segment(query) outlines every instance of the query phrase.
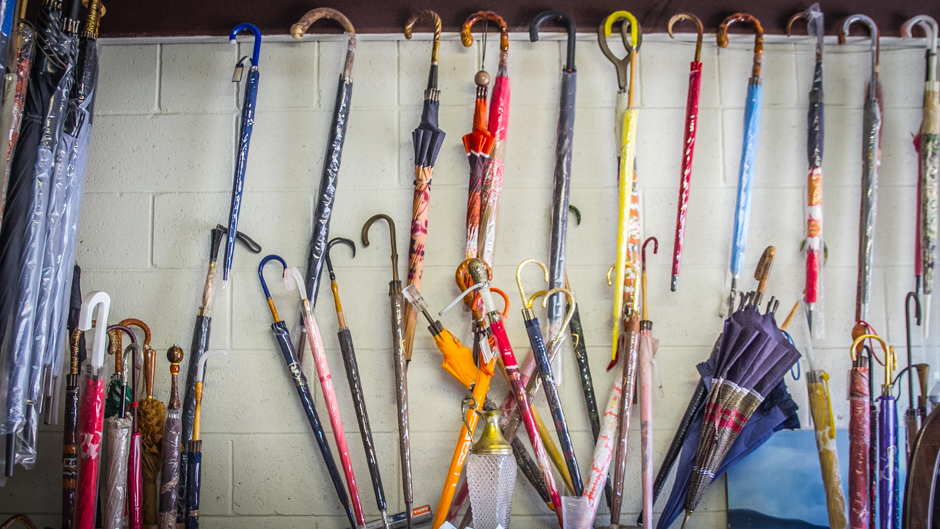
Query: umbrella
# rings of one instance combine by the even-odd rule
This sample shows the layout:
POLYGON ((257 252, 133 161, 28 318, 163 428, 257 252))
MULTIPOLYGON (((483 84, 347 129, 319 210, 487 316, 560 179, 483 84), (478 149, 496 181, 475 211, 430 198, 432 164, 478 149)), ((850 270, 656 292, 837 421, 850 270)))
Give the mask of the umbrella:
MULTIPOLYGON (((131 443, 132 427, 132 418, 126 415, 126 408, 121 408, 117 414, 106 419, 107 425, 107 435, 106 452, 107 472, 104 482, 104 500, 102 510, 102 516, 105 529, 122 529, 125 524, 125 513, 128 503, 128 485, 129 455, 131 443)), ((127 349, 126 354, 136 355, 135 344, 131 344, 127 349)), ((119 348, 115 356, 123 356, 119 348)), ((126 372, 122 372, 121 376, 126 378, 126 372)))
MULTIPOLYGON (((567 44, 566 61, 561 74, 560 106, 558 124, 556 130, 556 149, 553 188, 550 261, 550 289, 561 289, 565 287, 565 254, 569 208, 570 186, 577 77, 575 64, 576 26, 572 19, 562 12, 549 10, 541 13, 534 18, 529 27, 530 39, 533 43, 539 39, 538 30, 547 20, 554 20, 565 26, 567 33, 567 44)), ((557 295, 549 298, 548 332, 553 335, 558 331, 560 323, 564 319, 564 307, 563 296, 557 295)), ((576 488, 581 488, 581 484, 576 483, 576 488)))
POLYGON ((649 237, 642 246, 642 271, 641 275, 642 295, 642 319, 640 323, 640 331, 637 374, 639 387, 639 396, 641 419, 641 469, 643 510, 644 516, 642 522, 643 527, 652 527, 652 518, 654 498, 653 493, 654 478, 653 471, 653 375, 654 366, 653 358, 658 348, 658 341, 652 337, 652 322, 648 316, 647 275, 646 247, 650 242, 654 243, 653 254, 658 253, 658 240, 654 237, 649 237))
POLYGON ((856 321, 866 320, 869 306, 875 222, 876 218, 878 175, 880 165, 882 116, 881 87, 879 77, 879 36, 878 29, 873 20, 865 15, 858 14, 847 17, 839 27, 839 43, 844 44, 852 23, 859 22, 868 27, 871 38, 871 74, 868 93, 864 104, 863 123, 862 183, 859 234, 858 274, 856 300, 856 321))
POLYGON ((277 261, 286 271, 287 267, 285 261, 279 256, 271 254, 262 259, 258 269, 259 277, 266 299, 274 321, 271 327, 292 378, 303 408, 325 463, 334 488, 350 523, 354 527, 358 526, 340 475, 334 459, 321 422, 314 406, 314 401, 305 376, 300 368, 299 361, 290 338, 290 333, 285 323, 280 319, 270 293, 264 280, 263 271, 265 265, 272 260, 277 261))
POLYGON ((79 466, 77 492, 75 502, 75 529, 95 529, 95 519, 96 497, 98 486, 98 467, 102 437, 103 418, 105 395, 105 386, 107 378, 104 362, 107 321, 111 300, 107 293, 95 291, 88 294, 83 300, 78 328, 84 332, 93 328, 93 316, 97 317, 98 324, 95 328, 95 335, 89 360, 82 365, 83 379, 80 384, 82 388, 78 411, 79 466))
POLYGON ((75 26, 69 23, 68 32, 61 29, 62 20, 77 20, 79 7, 76 0, 65 3, 49 3, 42 6, 37 27, 42 58, 32 64, 31 81, 23 111, 26 122, 12 159, 0 236, 0 312, 11 316, 0 323, 4 362, 0 373, 6 384, 5 395, 0 396, 0 434, 7 434, 8 458, 5 475, 11 476, 14 460, 30 468, 35 461, 35 431, 40 402, 41 356, 32 354, 37 301, 39 296, 44 238, 55 154, 65 120, 65 112, 72 83, 71 71, 75 57, 75 26))
POLYGON ((77 446, 78 442, 77 433, 79 393, 79 344, 82 334, 80 330, 76 329, 70 333, 70 369, 66 381, 66 399, 63 447, 63 485, 62 508, 62 528, 69 529, 73 528, 74 514, 75 491, 77 474, 77 446))
POLYGON ((628 264, 635 264, 639 247, 633 243, 639 231, 638 199, 636 195, 635 153, 639 110, 634 107, 635 82, 637 75, 637 56, 642 40, 642 31, 633 15, 625 11, 617 11, 606 18, 599 30, 598 37, 602 51, 614 64, 617 69, 619 89, 615 119, 615 130, 618 136, 619 168, 619 195, 617 246, 617 258, 615 266, 616 277, 613 312, 612 360, 608 370, 616 363, 624 300, 635 297, 633 293, 635 278, 627 278, 626 271, 628 264), (611 33, 612 25, 620 19, 625 19, 620 31, 629 55, 622 60, 616 58, 609 50, 606 39, 611 33), (629 84, 627 80, 627 66, 630 67, 629 84), (630 31, 629 40, 627 36, 627 23, 630 31))
POLYGON ((589 502, 590 514, 577 525, 576 529, 590 529, 599 507, 602 489, 608 490, 604 483, 609 483, 608 472, 614 455, 616 432, 619 421, 618 415, 623 381, 620 377, 616 377, 609 396, 600 430, 595 446, 592 459, 591 469, 583 497, 589 502))
MULTIPOLYGON (((616 439, 616 447, 612 487, 613 491, 610 522, 611 526, 618 526, 620 521, 628 444, 628 439, 632 404, 635 390, 638 355, 640 324, 640 317, 637 307, 638 296, 633 296, 623 315, 624 323, 624 333, 620 337, 618 349, 624 349, 626 353, 623 357, 622 386, 620 405, 618 412, 618 427, 616 439)), ((637 271, 634 263, 625 263, 637 277, 637 271)), ((610 284, 610 271, 607 279, 610 284)))
POLYGON ((338 286, 330 255, 333 246, 337 244, 345 244, 349 246, 355 258, 356 249, 355 244, 352 240, 338 237, 329 241, 325 256, 326 266, 329 274, 339 326, 338 337, 342 353, 347 379, 352 395, 363 446, 365 451, 377 503, 382 515, 383 524, 388 527, 387 505, 370 424, 364 395, 351 333, 348 327, 340 300, 338 286))
POLYGON ((912 359, 911 328, 911 320, 910 315, 911 301, 914 301, 915 315, 915 321, 918 326, 922 324, 921 309, 920 301, 916 292, 909 292, 906 297, 905 302, 905 320, 907 355, 907 363, 909 394, 909 407, 905 415, 905 427, 907 438, 906 448, 908 460, 913 452, 917 433, 920 429, 922 420, 919 411, 915 406, 914 399, 914 386, 913 375, 914 365, 912 359))
MULTIPOLYGON (((816 325, 813 312, 821 301, 820 293, 822 278, 820 273, 820 255, 823 251, 823 210, 822 203, 823 191, 822 168, 824 141, 823 45, 824 31, 824 18, 817 2, 809 8, 790 17, 787 26, 787 34, 791 35, 792 24, 802 18, 806 20, 808 34, 815 39, 815 63, 812 87, 809 93, 809 106, 807 118, 807 150, 808 162, 806 216, 807 214, 806 237, 804 244, 805 256, 805 280, 804 297, 809 328, 812 333, 816 325)), ((823 319, 820 317, 816 335, 821 337, 823 319)))
MULTIPOLYGON (((480 194, 479 233, 477 245, 477 255, 492 266, 495 247, 496 225, 502 187, 503 165, 508 124, 510 100, 510 88, 508 74, 508 29, 504 20, 492 11, 477 11, 464 22, 461 32, 461 41, 466 48, 472 46, 473 40, 471 29, 476 22, 483 20, 495 23, 500 31, 500 47, 499 64, 490 102, 487 129, 492 138, 491 154, 485 162, 480 194)), ((480 100, 480 85, 485 99, 485 85, 488 84, 489 76, 483 72, 484 76, 478 73, 476 79, 478 87, 477 96, 478 105, 480 100)))
POLYGON ((727 29, 733 22, 748 23, 754 26, 755 38, 752 72, 748 85, 745 107, 742 153, 740 161, 730 267, 731 277, 731 287, 727 310, 729 314, 733 311, 733 307, 737 294, 737 281, 743 265, 752 199, 757 146, 761 111, 762 88, 761 79, 761 65, 763 50, 763 30, 759 21, 751 15, 743 13, 736 13, 724 19, 717 33, 718 46, 722 48, 727 47, 728 43, 727 29))
POLYGON ((685 503, 686 516, 683 525, 687 522, 743 428, 771 390, 779 384, 787 370, 799 359, 800 354, 777 327, 772 312, 759 313, 760 289, 733 317, 726 321, 717 353, 711 360, 714 366, 713 377, 704 410, 702 425, 685 503))
MULTIPOLYGON (((211 355, 220 354, 227 356, 227 352, 223 350, 207 351, 199 360, 196 385, 196 405, 194 417, 194 425, 192 437, 187 444, 188 475, 187 479, 186 520, 185 525, 186 529, 199 529, 199 513, 201 485, 201 454, 202 442, 200 436, 200 411, 204 387, 204 379, 206 363, 211 355)), ((136 525, 136 529, 140 529, 139 519, 136 525)))
MULTIPOLYGON (((495 143, 495 139, 487 128, 487 98, 490 76, 485 70, 485 63, 481 63, 481 70, 475 75, 476 93, 471 132, 463 136, 462 140, 467 154, 470 172, 466 224, 466 238, 465 255, 467 259, 477 258, 478 248, 480 218, 482 207, 482 196, 483 174, 495 143)), ((508 35, 505 44, 508 50, 508 35)), ((485 62, 485 44, 483 48, 485 62)), ((486 34, 484 30, 484 45, 486 34)))
POLYGON ((131 339, 132 343, 137 344, 136 337, 130 328, 122 324, 107 326, 109 343, 108 354, 115 357, 115 369, 108 389, 105 410, 105 418, 109 418, 117 415, 124 416, 132 401, 132 395, 127 391, 128 381, 124 355, 121 354, 123 347, 121 339, 121 333, 126 332, 131 339))
POLYGON ((358 490, 336 396, 321 334, 304 288, 303 277, 298 269, 294 267, 285 268, 283 276, 286 288, 291 291, 296 290, 301 294, 303 319, 306 330, 306 334, 316 366, 318 376, 337 448, 346 479, 358 525, 366 524, 362 510, 358 490))
MULTIPOLYGON (((315 308, 319 287, 319 279, 329 238, 330 219, 333 211, 341 160, 342 150, 346 135, 353 86, 352 75, 356 49, 356 32, 350 21, 339 11, 329 8, 317 8, 307 12, 290 30, 293 38, 300 40, 313 23, 322 18, 332 19, 343 27, 347 40, 347 47, 344 69, 340 76, 329 137, 327 151, 321 176, 318 197, 314 215, 314 232, 311 241, 305 275, 305 283, 308 289, 307 295, 315 308)), ((302 356, 304 348, 304 340, 302 336, 297 347, 302 356)))
MULTIPOLYGON (((572 491, 576 497, 583 494, 583 483, 558 391, 538 320, 532 308, 532 301, 542 293, 538 293, 530 299, 526 296, 522 283, 522 270, 526 264, 533 263, 541 267, 546 281, 550 283, 550 270, 544 263, 535 259, 525 259, 516 268, 516 280, 523 305, 522 311, 527 333, 543 384, 558 437, 564 457, 564 461, 573 485, 572 491)), ((564 336, 564 329, 570 321, 573 313, 569 308, 567 315, 559 329, 552 337, 548 347, 554 349, 558 348, 564 336)), ((568 289, 560 290, 568 296, 570 306, 575 307, 574 297, 568 289)), ((554 289, 550 289, 545 295, 545 303, 549 300, 554 289)))
MULTIPOLYGON (((140 431, 139 414, 137 398, 138 392, 139 366, 141 348, 137 347, 132 353, 132 399, 131 406, 132 430, 128 462, 128 498, 127 509, 129 521, 129 526, 133 529, 142 529, 142 441, 140 431)), ((194 464, 188 468, 197 470, 196 478, 193 489, 198 495, 199 483, 198 467, 200 462, 201 454, 196 458, 191 460, 194 464)), ((197 411, 194 431, 198 433, 198 406, 200 394, 197 394, 197 411)))
MULTIPOLYGON (((897 529, 900 521, 900 516, 897 496, 899 491, 898 474, 898 460, 897 407, 893 391, 892 371, 897 365, 897 359, 893 347, 887 345, 885 341, 879 337, 871 335, 867 337, 878 340, 886 350, 885 367, 885 382, 882 386, 882 395, 878 398, 879 404, 878 428, 879 454, 879 527, 883 529, 897 529)), ((857 343, 862 341, 865 337, 855 339, 857 343)))
POLYGON ((158 525, 158 529, 175 529, 177 516, 177 503, 178 485, 180 474, 181 433, 182 429, 181 418, 181 403, 179 399, 178 383, 179 365, 183 358, 183 351, 178 345, 174 345, 167 350, 167 358, 170 363, 171 387, 162 441, 162 460, 159 499, 160 503, 158 525))
MULTIPOLYGON (((849 525, 853 528, 869 527, 871 505, 870 488, 870 466, 869 455, 871 439, 871 416, 873 411, 870 403, 871 391, 869 387, 870 377, 870 357, 858 353, 859 345, 852 348, 852 368, 849 373, 849 391, 848 396, 850 404, 849 435, 849 525)), ((866 335, 866 327, 862 324, 856 324, 852 332, 853 339, 866 335)))
MULTIPOLYGON (((224 226, 218 225, 210 232, 210 247, 208 268, 204 285, 201 305, 197 311, 190 351, 190 359, 186 379, 182 404, 182 421, 181 442, 186 443, 192 436, 196 401, 195 388, 199 361, 208 348, 210 337, 212 314, 212 307, 215 291, 216 265, 223 238, 228 231, 224 226)), ((187 454, 184 449, 179 461, 179 490, 177 496, 178 524, 185 524, 184 514, 186 509, 186 486, 188 477, 187 454)), ((240 232, 236 232, 236 240, 241 241, 252 253, 260 253, 261 248, 257 243, 240 232)))
MULTIPOLYGON (((259 70, 259 60, 262 37, 259 29, 252 24, 242 23, 233 28, 230 34, 230 42, 234 43, 238 34, 243 31, 250 31, 254 36, 254 44, 250 67, 244 93, 240 126, 238 149, 227 233, 228 234, 223 268, 223 288, 227 285, 233 260, 239 215, 242 202, 242 197, 251 135, 254 123, 255 108, 260 77, 259 70)), ((246 57, 243 57, 236 65, 232 81, 240 83, 246 57)))
POLYGON ((919 239, 920 253, 917 260, 921 265, 924 300, 924 336, 928 334, 930 298, 932 292, 934 267, 937 255, 937 249, 938 171, 940 171, 940 89, 936 76, 938 25, 935 19, 926 15, 918 15, 906 21, 902 27, 902 37, 911 38, 914 26, 920 26, 926 35, 926 80, 924 93, 922 121, 917 151, 920 157, 919 170, 919 239))
MULTIPOLYGON (((438 54, 440 38, 442 29, 440 17, 434 11, 426 10, 413 14, 407 21, 404 31, 406 38, 411 39, 414 25, 418 20, 427 19, 434 25, 434 37, 431 58, 431 64, 420 125, 412 133, 415 152, 415 186, 412 211, 411 234, 409 249, 407 285, 415 285, 420 290, 422 280, 426 242, 427 238, 430 194, 433 169, 446 134, 438 127, 438 119, 440 91, 438 87, 438 54)), ((406 311, 404 320, 406 361, 411 359, 417 313, 410 305, 406 311)))
POLYGON ((398 270, 398 256, 394 221, 386 214, 377 214, 368 219, 362 228, 362 243, 365 248, 369 246, 368 232, 372 224, 380 219, 385 220, 388 224, 390 240, 392 272, 392 279, 389 284, 389 294, 392 344, 395 370, 395 384, 398 416, 399 444, 403 485, 403 493, 408 521, 408 529, 412 529, 414 521, 412 515, 413 496, 410 443, 407 376, 403 340, 403 300, 401 283, 398 270))
POLYGON ((681 261, 682 246, 684 240, 692 171, 692 166, 698 120, 698 113, 702 72, 701 51, 703 36, 703 25, 700 19, 693 14, 683 13, 672 16, 668 23, 667 31, 673 39, 673 25, 682 20, 689 20, 695 24, 697 31, 696 49, 694 59, 690 66, 690 70, 683 143, 683 155, 680 176, 677 219, 672 268, 671 288, 673 292, 677 290, 681 261))
POLYGON ((903 528, 908 529, 927 529, 933 527, 938 520, 935 484, 938 456, 940 456, 940 407, 936 407, 927 418, 915 442, 915 449, 909 462, 903 508, 903 528))
MULTIPOLYGON (((22 1, 20 5, 20 13, 16 35, 16 63, 10 73, 15 75, 15 82, 6 81, 3 89, 2 114, 0 118, 0 128, 8 145, 2 172, 0 176, 0 225, 2 220, 7 188, 11 158, 18 138, 22 121, 22 115, 34 52, 34 31, 33 26, 24 20, 26 2, 22 1)), ((8 5, 15 4, 11 1, 8 5)))

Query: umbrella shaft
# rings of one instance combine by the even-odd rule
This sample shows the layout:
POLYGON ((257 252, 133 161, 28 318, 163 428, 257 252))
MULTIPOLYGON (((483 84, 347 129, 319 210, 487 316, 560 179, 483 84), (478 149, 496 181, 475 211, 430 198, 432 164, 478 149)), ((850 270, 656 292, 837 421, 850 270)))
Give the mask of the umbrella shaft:
POLYGON ((409 505, 413 502, 412 473, 411 464, 407 377, 405 358, 403 328, 403 300, 401 292, 400 282, 393 280, 390 284, 390 311, 396 391, 396 396, 399 436, 399 447, 402 475, 404 502, 409 505))
POLYGON ((887 395, 879 398, 880 403, 879 424, 879 501, 880 529, 897 529, 896 521, 898 517, 896 497, 896 490, 899 486, 897 472, 898 448, 896 402, 893 396, 887 395))

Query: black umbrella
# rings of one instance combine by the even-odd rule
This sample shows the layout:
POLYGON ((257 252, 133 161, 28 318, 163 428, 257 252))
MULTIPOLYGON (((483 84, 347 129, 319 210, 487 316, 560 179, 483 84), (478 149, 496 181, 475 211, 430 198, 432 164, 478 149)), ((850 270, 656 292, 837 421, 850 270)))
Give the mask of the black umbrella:
MULTIPOLYGON (((330 219, 333 211, 343 148, 349 115, 353 83, 352 75, 356 50, 356 35, 354 27, 345 15, 334 9, 328 8, 318 8, 309 11, 296 23, 291 28, 291 35, 298 40, 302 39, 309 27, 316 21, 322 18, 332 19, 340 24, 346 33, 347 41, 347 49, 344 68, 340 76, 327 149, 314 216, 314 229, 309 251, 304 280, 307 288, 307 298, 311 301, 312 307, 316 306, 320 277, 329 240, 330 219)), ((298 350, 302 357, 306 342, 305 329, 301 328, 298 350)))
POLYGON ((315 408, 313 398, 305 376, 300 367, 298 358, 293 346, 287 326, 277 313, 275 305, 265 282, 263 274, 264 265, 273 260, 279 262, 287 270, 286 262, 278 255, 269 255, 262 259, 258 269, 261 284, 274 321, 271 327, 292 378, 303 408, 311 427, 330 476, 330 478, 349 521, 354 528, 358 526, 346 491, 321 422, 315 408))

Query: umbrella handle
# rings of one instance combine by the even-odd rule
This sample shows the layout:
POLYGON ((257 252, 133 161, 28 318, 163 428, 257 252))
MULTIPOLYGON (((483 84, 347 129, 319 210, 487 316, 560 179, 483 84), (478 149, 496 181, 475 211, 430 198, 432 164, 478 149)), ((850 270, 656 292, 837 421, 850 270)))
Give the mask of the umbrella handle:
POLYGON ((271 254, 262 259, 259 264, 258 273, 261 285, 271 312, 275 322, 280 321, 278 314, 269 290, 265 281, 263 273, 263 269, 267 263, 273 260, 279 262, 285 270, 288 268, 283 258, 275 254, 271 254))
POLYGON ((846 38, 850 33, 851 25, 857 21, 868 27, 871 39, 871 82, 869 98, 875 100, 876 90, 876 86, 879 74, 880 41, 878 28, 874 21, 868 16, 860 14, 847 16, 839 27, 838 38, 839 45, 845 44, 846 38))
POLYGON ((461 32, 461 38, 462 44, 466 47, 472 46, 473 42, 473 38, 471 32, 472 27, 475 23, 485 19, 496 24, 500 32, 500 49, 503 53, 508 51, 508 28, 503 18, 491 11, 478 11, 467 18, 462 27, 461 32))
POLYGON ((675 39, 673 32, 673 26, 678 22, 682 20, 687 20, 691 21, 695 24, 697 32, 696 48, 694 62, 700 62, 701 56, 701 51, 703 40, 704 29, 701 20, 696 15, 688 13, 679 13, 670 18, 667 27, 667 32, 671 38, 675 39))
POLYGON ((910 19, 903 24, 901 32, 903 38, 913 38, 913 26, 920 26, 924 32, 926 37, 927 51, 927 66, 926 79, 928 83, 932 83, 936 82, 936 59, 939 28, 936 20, 928 15, 919 15, 910 19))
POLYGON ((532 319, 532 301, 526 295, 522 281, 522 271, 527 264, 536 264, 542 269, 544 276, 544 281, 549 284, 549 269, 544 263, 534 258, 524 259, 517 267, 515 275, 517 287, 523 304, 523 315, 528 319, 532 319))
POLYGON ((260 30, 254 25, 247 23, 242 23, 233 28, 230 34, 230 42, 234 44, 237 36, 240 32, 245 31, 251 32, 254 36, 254 41, 252 59, 252 65, 256 67, 259 65, 259 60, 262 37, 260 30))
POLYGON ((385 220, 389 228, 392 270, 393 281, 400 281, 398 269, 398 256, 396 238, 396 230, 394 221, 386 214, 379 213, 373 216, 367 220, 362 229, 362 243, 364 247, 368 247, 370 243, 368 236, 369 228, 378 220, 385 220))
POLYGON ((429 20, 434 27, 433 32, 433 43, 431 61, 433 65, 438 63, 439 44, 442 32, 442 24, 439 16, 434 10, 425 10, 412 14, 409 18, 404 27, 404 34, 407 40, 412 38, 414 25, 420 20, 425 19, 429 20))
POLYGON ((330 8, 316 8, 309 11, 296 23, 291 26, 290 31, 293 38, 297 40, 301 40, 311 25, 316 21, 322 18, 325 18, 333 20, 340 24, 346 33, 348 46, 343 74, 343 79, 349 82, 352 80, 352 73, 356 50, 357 42, 355 29, 347 17, 337 10, 330 8))
POLYGON ((93 291, 86 295, 82 302, 78 325, 78 329, 85 331, 91 330, 94 325, 93 317, 95 313, 102 324, 95 326, 94 341, 90 360, 92 368, 96 370, 103 367, 106 344, 107 322, 111 301, 110 295, 102 291, 93 291))
POLYGON ((529 27, 530 41, 535 42, 539 40, 538 30, 541 25, 549 19, 556 20, 560 23, 565 26, 567 34, 567 48, 565 70, 571 72, 576 71, 575 62, 576 26, 574 20, 564 13, 554 10, 548 10, 537 15, 531 22, 529 27))
POLYGON ((723 48, 727 47, 729 43, 728 36, 728 27, 735 22, 753 24, 755 35, 755 40, 752 71, 752 79, 760 79, 761 71, 763 48, 763 29, 758 19, 752 15, 745 13, 735 13, 725 18, 719 27, 717 34, 717 42, 719 47, 723 48))
POLYGON ((533 301, 539 297, 545 296, 542 302, 542 308, 547 308, 547 304, 550 297, 557 293, 564 293, 568 299, 568 304, 567 313, 565 318, 555 335, 551 337, 547 345, 548 350, 552 350, 564 337, 565 331, 568 327, 573 317, 577 305, 573 294, 568 288, 555 288, 545 291, 540 291, 534 294, 527 302, 530 309, 533 301))

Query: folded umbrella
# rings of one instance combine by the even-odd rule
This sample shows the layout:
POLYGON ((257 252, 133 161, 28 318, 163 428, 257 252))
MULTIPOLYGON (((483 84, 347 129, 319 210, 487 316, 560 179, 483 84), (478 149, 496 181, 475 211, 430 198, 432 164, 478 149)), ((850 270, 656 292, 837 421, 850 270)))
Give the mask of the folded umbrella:
POLYGON ((649 318, 648 311, 646 247, 650 242, 654 243, 653 253, 658 253, 658 240, 654 237, 650 237, 644 243, 641 250, 642 258, 641 286, 642 290, 642 318, 640 322, 640 333, 638 354, 637 381, 639 388, 639 397, 641 420, 641 469, 643 512, 642 527, 652 527, 652 521, 654 497, 653 492, 654 483, 653 468, 653 378, 654 364, 653 358, 658 348, 658 341, 652 337, 652 322, 649 318))
POLYGON ((105 529, 121 529, 127 524, 126 512, 129 496, 129 468, 134 420, 128 413, 133 393, 127 382, 131 365, 126 361, 129 355, 136 356, 138 349, 135 337, 132 344, 125 351, 119 338, 124 331, 133 337, 133 331, 121 324, 108 326, 109 346, 109 354, 115 355, 115 372, 108 390, 108 397, 105 408, 105 416, 108 428, 107 433, 106 476, 104 480, 104 498, 102 514, 105 529))
MULTIPOLYGON (((0 132, 7 145, 5 160, 0 178, 0 225, 2 220, 8 181, 10 174, 10 163, 20 130, 34 52, 35 33, 32 25, 25 20, 26 1, 21 1, 19 19, 15 36, 16 56, 16 62, 10 69, 10 73, 15 75, 15 82, 5 81, 3 88, 2 115, 0 115, 0 132)), ((16 3, 11 1, 8 6, 16 3)))
POLYGON ((158 529, 175 529, 177 517, 177 503, 178 485, 180 474, 180 454, 183 447, 181 440, 182 427, 181 414, 181 403, 179 398, 178 383, 179 365, 183 358, 183 351, 178 345, 174 345, 167 350, 167 359, 170 363, 171 385, 170 394, 162 439, 162 459, 159 495, 159 502, 158 529))
POLYGON ((63 442, 63 485, 62 508, 62 529, 72 529, 74 521, 74 508, 77 473, 77 448, 78 440, 77 433, 79 393, 79 363, 78 356, 82 332, 75 328, 70 334, 70 367, 66 380, 65 415, 63 442))
POLYGON ((303 408, 309 422, 335 490, 349 522, 353 527, 357 526, 356 519, 352 509, 338 469, 334 459, 321 422, 314 406, 314 401, 305 376, 302 371, 286 325, 280 318, 263 276, 264 265, 273 260, 279 263, 287 270, 286 262, 279 256, 271 254, 262 259, 258 269, 259 278, 274 322, 271 327, 292 378, 303 408))
MULTIPOLYGON (((404 29, 406 39, 412 38, 413 27, 418 20, 427 19, 434 25, 434 33, 430 69, 420 124, 412 133, 415 155, 415 181, 408 263, 407 285, 415 285, 420 290, 423 274, 424 258, 428 231, 429 205, 433 168, 444 141, 445 133, 439 128, 438 121, 440 91, 438 87, 438 55, 440 39, 442 29, 440 17, 434 11, 426 10, 413 14, 408 20, 404 29)), ((411 360, 417 312, 408 305, 404 318, 406 362, 411 360)))
POLYGON ((684 129, 682 166, 681 164, 677 219, 672 266, 671 291, 677 291, 681 262, 682 247, 684 240, 692 171, 692 165, 698 121, 698 114, 702 73, 701 52, 703 37, 703 25, 700 19, 693 14, 683 13, 672 16, 668 23, 667 31, 673 39, 673 25, 681 20, 690 20, 696 25, 697 35, 696 47, 694 59, 690 66, 689 84, 686 108, 686 117, 684 129))
POLYGON ((187 480, 187 505, 185 529, 198 529, 201 486, 201 473, 202 441, 200 437, 200 427, 201 403, 203 394, 206 363, 211 355, 220 354, 227 356, 227 352, 223 350, 207 351, 200 359, 198 369, 196 387, 196 403, 193 433, 192 437, 187 444, 188 475, 187 480))
POLYGON ((574 529, 588 529, 593 527, 593 522, 600 504, 601 490, 607 490, 605 484, 609 482, 608 473, 615 451, 617 428, 619 421, 619 411, 623 380, 618 376, 613 383, 592 457, 591 469, 582 498, 587 499, 589 511, 576 525, 574 529))

